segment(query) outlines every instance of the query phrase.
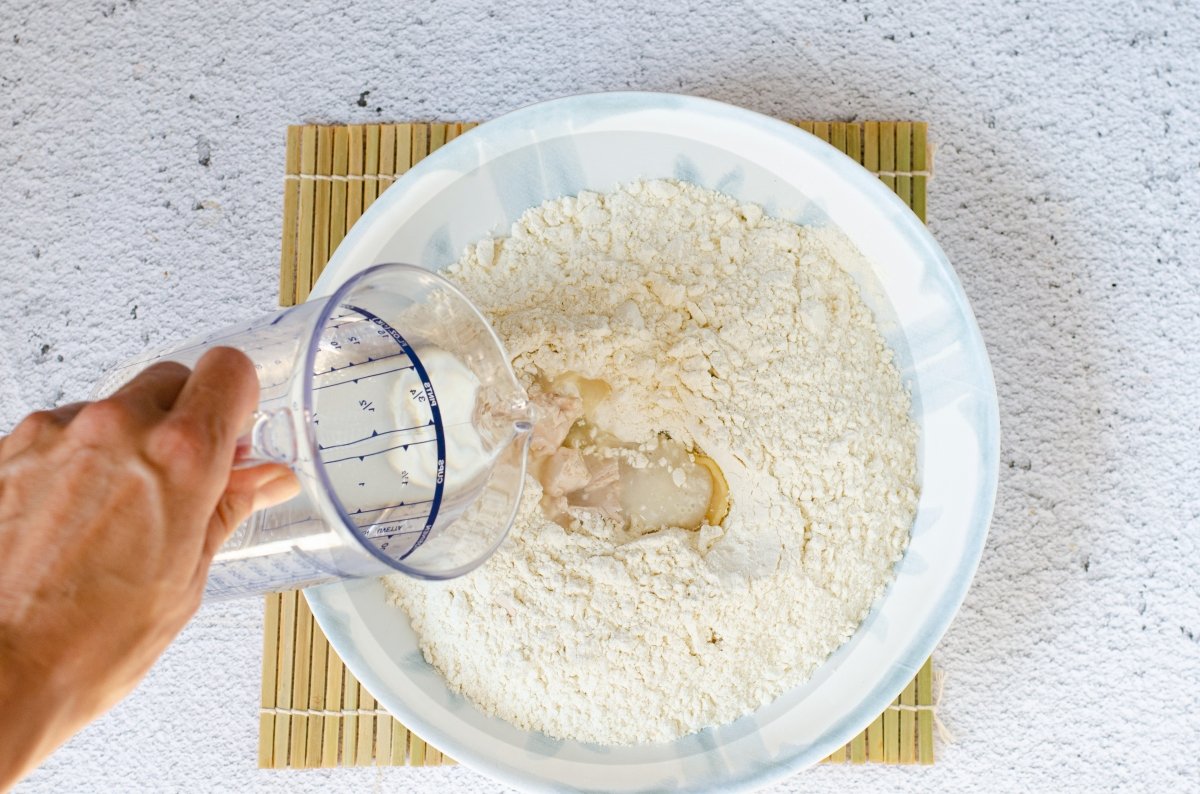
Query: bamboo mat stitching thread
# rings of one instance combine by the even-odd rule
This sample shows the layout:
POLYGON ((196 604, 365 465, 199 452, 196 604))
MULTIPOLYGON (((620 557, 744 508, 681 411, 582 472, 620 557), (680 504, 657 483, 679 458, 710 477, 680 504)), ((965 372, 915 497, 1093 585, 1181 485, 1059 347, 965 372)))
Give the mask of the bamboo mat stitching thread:
MULTIPOLYGON (((380 181, 394 181, 404 174, 402 173, 390 174, 336 175, 312 174, 285 174, 283 178, 287 181, 318 181, 341 182, 380 181)), ((883 177, 919 176, 932 177, 932 170, 910 170, 900 171, 896 170, 886 171, 870 171, 873 175, 883 177)))

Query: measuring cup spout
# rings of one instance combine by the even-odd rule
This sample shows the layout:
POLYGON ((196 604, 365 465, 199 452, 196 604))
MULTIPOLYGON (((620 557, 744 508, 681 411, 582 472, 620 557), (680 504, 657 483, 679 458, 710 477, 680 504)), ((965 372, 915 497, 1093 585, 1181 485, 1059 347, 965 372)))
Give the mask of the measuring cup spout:
POLYGON ((251 429, 238 440, 235 462, 236 467, 246 467, 269 462, 282 463, 290 465, 296 461, 297 455, 296 423, 293 411, 288 408, 279 408, 271 410, 258 411, 253 415, 251 429))
POLYGON ((504 418, 510 423, 516 434, 530 433, 537 418, 537 410, 533 403, 522 393, 520 397, 511 401, 503 413, 504 418))

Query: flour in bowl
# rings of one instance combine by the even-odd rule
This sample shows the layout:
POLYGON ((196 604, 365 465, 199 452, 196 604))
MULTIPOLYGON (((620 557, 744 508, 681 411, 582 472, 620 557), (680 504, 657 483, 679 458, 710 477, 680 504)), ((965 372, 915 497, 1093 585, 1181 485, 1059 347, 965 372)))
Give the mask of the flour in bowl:
POLYGON ((409 614, 426 658, 460 692, 485 712, 552 737, 607 744, 660 742, 743 716, 802 682, 853 633, 889 581, 907 542, 917 503, 916 428, 909 416, 910 401, 886 346, 852 279, 834 259, 831 234, 769 218, 762 209, 683 182, 651 181, 551 201, 525 212, 505 239, 479 241, 447 272, 492 320, 542 415, 546 430, 510 538, 488 562, 469 576, 437 584, 395 576, 386 581, 393 600, 409 614))

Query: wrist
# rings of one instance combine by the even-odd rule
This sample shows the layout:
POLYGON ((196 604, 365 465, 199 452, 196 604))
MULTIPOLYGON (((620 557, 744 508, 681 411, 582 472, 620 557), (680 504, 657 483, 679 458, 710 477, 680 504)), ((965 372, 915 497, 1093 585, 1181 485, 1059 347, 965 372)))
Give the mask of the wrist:
POLYGON ((17 652, 0 627, 0 792, 6 791, 35 769, 37 765, 72 734, 74 728, 69 697, 63 695, 71 691, 57 686, 51 671, 33 664, 17 652))

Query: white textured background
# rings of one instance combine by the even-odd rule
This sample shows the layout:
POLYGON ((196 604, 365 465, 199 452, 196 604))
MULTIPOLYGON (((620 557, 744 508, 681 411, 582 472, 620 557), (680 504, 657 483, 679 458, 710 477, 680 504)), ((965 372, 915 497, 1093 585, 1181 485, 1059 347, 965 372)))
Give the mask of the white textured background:
MULTIPOLYGON (((933 768, 820 768, 793 778, 777 791, 1200 791, 1200 584, 1195 562, 1200 531, 1200 360, 1197 356, 1200 302, 1200 17, 1194 4, 1161 2, 848 2, 788 0, 594 3, 575 11, 563 0, 511 0, 491 12, 457 0, 313 4, 312 10, 270 10, 255 2, 0 2, 0 313, 0 430, 32 409, 81 398, 100 371, 152 344, 273 307, 275 293, 285 124, 299 122, 486 118, 530 102, 572 93, 628 87, 694 93, 782 116, 838 119, 911 118, 928 120, 938 149, 929 205, 931 225, 961 277, 989 346, 1000 395, 1004 442, 996 519, 975 585, 935 658, 949 674, 942 716, 956 737, 933 768)), ((495 791, 500 787, 466 769, 261 772, 255 769, 261 605, 254 601, 204 608, 137 692, 50 759, 20 791, 495 791)))

